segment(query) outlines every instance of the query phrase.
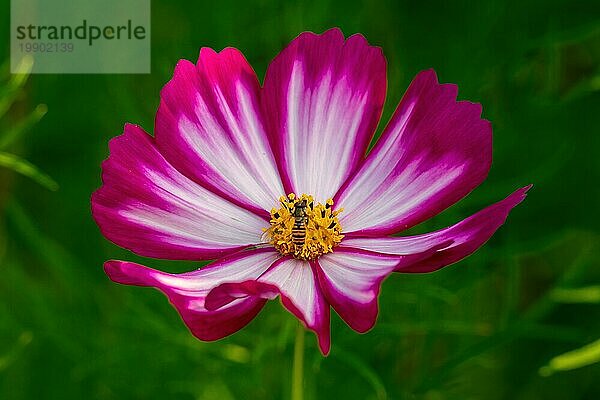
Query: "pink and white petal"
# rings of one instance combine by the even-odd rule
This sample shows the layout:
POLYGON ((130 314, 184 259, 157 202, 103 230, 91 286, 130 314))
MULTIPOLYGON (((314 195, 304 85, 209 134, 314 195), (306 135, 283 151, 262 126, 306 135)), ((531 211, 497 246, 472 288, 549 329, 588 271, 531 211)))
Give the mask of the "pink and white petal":
POLYGON ((385 254, 349 247, 345 243, 333 252, 322 256, 314 263, 320 285, 328 302, 346 323, 353 329, 362 333, 367 331, 374 326, 378 313, 378 306, 377 301, 382 282, 393 271, 416 263, 429 257, 441 248, 447 246, 448 242, 442 243, 433 243, 429 246, 424 246, 419 252, 403 255, 395 255, 385 254))
POLYGON ((280 295, 283 306, 304 323, 307 328, 315 332, 317 336, 321 352, 325 355, 329 353, 330 347, 330 308, 323 295, 320 288, 312 266, 307 262, 287 257, 279 260, 257 280, 237 283, 224 284, 212 290, 207 299, 207 306, 209 302, 214 308, 229 303, 236 299, 256 296, 268 299, 272 299, 280 295))
POLYGON ((250 279, 255 279, 267 270, 280 256, 276 251, 265 249, 258 249, 249 251, 243 251, 216 261, 204 268, 192 272, 180 274, 171 274, 159 271, 134 263, 114 260, 106 262, 104 267, 108 276, 115 282, 130 285, 155 287, 165 294, 181 316, 183 320, 193 334, 201 340, 210 341, 219 339, 229 335, 242 328, 253 319, 267 301, 259 297, 248 297, 236 299, 216 310, 207 310, 205 306, 206 296, 212 288, 226 282, 244 281, 250 279))
POLYGON ((490 168, 492 156, 492 130, 489 121, 481 119, 482 106, 465 101, 456 101, 457 85, 439 84, 433 69, 418 74, 409 87, 385 131, 357 173, 347 180, 335 198, 336 204, 346 210, 339 217, 345 232, 355 232, 370 236, 394 233, 411 227, 437 214, 465 196, 485 179, 490 168))
POLYGON ((299 194, 306 193, 314 195, 317 200, 324 201, 334 195, 345 180, 362 160, 380 118, 386 92, 386 61, 380 48, 370 46, 364 37, 357 34, 345 40, 342 32, 336 28, 319 35, 309 32, 302 33, 295 39, 272 61, 266 72, 262 101, 269 128, 269 132, 286 190, 299 194))
POLYGON ((378 312, 377 300, 382 282, 395 268, 401 258, 346 248, 339 248, 332 253, 321 256, 317 262, 317 273, 321 287, 327 300, 344 321, 353 329, 359 332, 365 332, 372 328, 375 323, 378 312))
POLYGON ((284 191, 266 133, 259 102, 259 83, 255 73, 242 54, 237 49, 227 48, 218 53, 209 48, 202 48, 196 65, 186 60, 181 60, 176 66, 173 78, 162 90, 160 105, 156 117, 155 132, 157 145, 161 152, 183 174, 237 204, 268 217, 266 210, 270 210, 284 191))
POLYGON ((437 245, 444 246, 425 258, 409 264, 399 265, 395 271, 409 273, 421 273, 432 272, 461 260, 474 252, 488 240, 505 221, 510 211, 524 199, 531 186, 527 186, 516 191, 503 200, 484 209, 464 220, 450 227, 427 234, 404 237, 392 237, 372 238, 348 237, 344 239, 344 245, 370 251, 392 255, 402 255, 420 252, 437 245))
POLYGON ((170 259, 212 259, 261 241, 262 228, 269 225, 265 220, 247 210, 225 200, 179 173, 158 151, 152 138, 139 127, 127 124, 123 134, 110 141, 110 157, 103 163, 103 186, 92 195, 91 203, 93 216, 105 237, 117 244, 143 256, 170 259))
POLYGON ((208 310, 216 310, 221 308, 237 299, 244 298, 251 296, 255 296, 270 300, 274 300, 279 294, 279 290, 276 286, 258 281, 259 280, 250 280, 246 281, 233 283, 223 283, 211 290, 207 295, 205 301, 205 308, 208 310))

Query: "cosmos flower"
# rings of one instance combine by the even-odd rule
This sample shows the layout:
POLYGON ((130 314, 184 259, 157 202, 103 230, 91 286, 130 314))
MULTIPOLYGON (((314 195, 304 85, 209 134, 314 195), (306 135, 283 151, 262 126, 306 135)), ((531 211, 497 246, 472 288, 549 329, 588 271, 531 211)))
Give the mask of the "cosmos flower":
POLYGON ((370 46, 361 34, 345 38, 338 28, 320 34, 302 33, 270 63, 262 86, 241 52, 229 47, 218 53, 208 48, 201 49, 197 65, 183 59, 177 64, 172 80, 162 89, 153 137, 136 125, 126 125, 123 134, 110 141, 110 156, 103 164, 103 186, 92 195, 92 213, 103 234, 113 242, 142 256, 176 260, 217 260, 203 268, 183 274, 166 273, 131 262, 111 260, 105 263, 106 274, 117 283, 158 288, 167 296, 195 337, 210 342, 234 333, 249 323, 269 300, 279 297, 284 307, 316 333, 321 351, 326 355, 330 348, 330 308, 334 309, 351 328, 362 333, 373 327, 378 313, 378 297, 382 281, 392 273, 428 273, 458 261, 475 251, 503 224, 510 210, 523 200, 529 187, 521 188, 503 200, 450 227, 418 236, 391 236, 431 218, 464 197, 486 178, 492 158, 492 132, 490 122, 481 118, 481 105, 457 100, 457 86, 439 83, 433 70, 421 72, 414 79, 373 149, 367 153, 367 148, 379 122, 386 92, 386 62, 380 48, 370 46))

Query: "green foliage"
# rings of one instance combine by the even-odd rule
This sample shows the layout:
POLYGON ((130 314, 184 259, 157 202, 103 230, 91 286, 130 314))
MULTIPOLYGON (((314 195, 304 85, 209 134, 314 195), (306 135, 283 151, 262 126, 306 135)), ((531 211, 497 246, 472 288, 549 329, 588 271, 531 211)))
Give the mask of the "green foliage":
MULTIPOLYGON (((115 285, 104 276, 101 263, 110 258, 133 260, 176 273, 195 268, 197 264, 143 259, 117 247, 103 238, 90 215, 89 196, 100 184, 100 162, 108 156, 107 141, 120 133, 125 122, 137 123, 151 132, 160 92, 179 58, 196 59, 199 47, 240 47, 261 78, 270 60, 299 32, 340 26, 346 35, 361 31, 371 43, 382 47, 388 61, 388 94, 380 131, 416 72, 433 66, 442 82, 458 83, 460 98, 481 102, 494 128, 494 163, 488 180, 466 199, 413 231, 423 232, 452 224, 525 184, 536 184, 525 202, 515 209, 504 227, 474 256, 432 275, 393 275, 383 284, 378 324, 364 336, 351 331, 336 315, 332 316, 332 349, 329 358, 321 357, 312 334, 306 334, 305 399, 326 399, 495 400, 600 399, 600 363, 592 363, 600 334, 599 183, 600 29, 597 1, 542 1, 427 2, 374 0, 369 2, 326 0, 304 2, 227 0, 203 2, 153 0, 152 5, 152 75, 54 75, 14 76, 0 86, 0 154, 12 168, 0 170, 0 399, 22 400, 29 399, 290 399, 295 320, 272 301, 252 324, 237 334, 216 343, 201 343, 191 336, 164 297, 154 290, 115 285), (48 191, 12 172, 14 168, 51 187, 54 182, 31 167, 33 162, 62 184, 59 191, 48 191), (553 374, 541 377, 539 370, 551 367, 553 374)), ((8 1, 4 0, 0 26, 9 26, 8 1)), ((8 59, 7 41, 0 41, 0 58, 8 59)))
POLYGON ((58 184, 51 178, 37 169, 38 168, 27 161, 9 153, 0 152, 0 167, 5 167, 30 178, 50 190, 58 190, 58 184))
MULTIPOLYGON (((58 184, 51 178, 29 162, 15 155, 1 151, 7 148, 15 142, 37 123, 47 113, 47 106, 41 103, 31 112, 20 120, 14 121, 9 125, 0 131, 0 167, 8 168, 22 175, 30 178, 48 189, 53 191, 58 189, 58 184)), ((0 86, 0 118, 5 115, 8 111, 23 93, 23 87, 29 76, 29 72, 21 74, 13 74, 6 84, 0 86)), ((21 69, 25 71, 31 71, 33 60, 27 57, 22 60, 23 65, 21 69)))
POLYGON ((540 368, 539 374, 543 376, 549 376, 558 371, 566 371, 583 367, 600 362, 600 339, 592 343, 560 355, 553 358, 548 365, 540 368))
POLYGON ((591 286, 579 288, 558 288, 552 292, 552 297, 554 301, 565 303, 600 303, 600 284, 595 286, 591 286))

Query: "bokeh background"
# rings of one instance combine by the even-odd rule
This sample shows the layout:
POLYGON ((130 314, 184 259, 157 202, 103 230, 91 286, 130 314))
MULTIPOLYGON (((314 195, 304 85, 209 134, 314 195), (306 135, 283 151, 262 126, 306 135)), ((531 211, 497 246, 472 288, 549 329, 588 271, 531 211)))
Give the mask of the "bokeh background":
POLYGON ((600 174, 600 8, 597 1, 383 1, 233 1, 152 1, 152 75, 35 75, 28 78, 8 75, 9 1, 0 0, 0 29, 5 40, 0 42, 0 165, 0 399, 289 399, 295 320, 274 301, 245 330, 214 344, 195 341, 163 296, 156 290, 115 285, 104 276, 101 263, 110 258, 133 260, 174 272, 189 270, 200 264, 142 259, 104 240, 90 215, 89 195, 100 185, 100 163, 108 154, 107 141, 120 133, 125 122, 138 123, 151 132, 161 87, 169 80, 178 58, 196 59, 200 46, 241 48, 261 79, 270 60, 295 36, 305 30, 320 32, 339 25, 346 35, 362 32, 372 44, 383 47, 388 63, 388 91, 384 122, 390 115, 415 73, 433 66, 442 82, 458 83, 460 98, 481 102, 494 128, 494 162, 488 180, 463 201, 412 231, 421 232, 447 226, 528 183, 536 184, 525 202, 513 211, 506 224, 475 256, 430 275, 394 275, 383 284, 378 324, 366 335, 355 334, 336 315, 332 315, 332 352, 326 359, 319 354, 313 335, 306 334, 306 399, 599 399, 600 391, 600 329, 599 192, 600 174), (559 355, 592 344, 577 354, 556 359, 559 355))

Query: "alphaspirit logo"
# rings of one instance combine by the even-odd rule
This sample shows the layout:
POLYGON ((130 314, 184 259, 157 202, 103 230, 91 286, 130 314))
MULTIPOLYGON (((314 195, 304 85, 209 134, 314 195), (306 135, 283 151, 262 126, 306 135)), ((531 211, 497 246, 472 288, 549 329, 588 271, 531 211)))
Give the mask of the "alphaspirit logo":
POLYGON ((29 72, 22 69, 24 65, 32 73, 150 73, 150 0, 87 0, 83 2, 74 2, 70 0, 11 0, 11 73, 29 72))

